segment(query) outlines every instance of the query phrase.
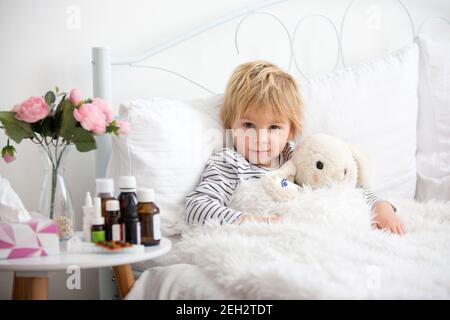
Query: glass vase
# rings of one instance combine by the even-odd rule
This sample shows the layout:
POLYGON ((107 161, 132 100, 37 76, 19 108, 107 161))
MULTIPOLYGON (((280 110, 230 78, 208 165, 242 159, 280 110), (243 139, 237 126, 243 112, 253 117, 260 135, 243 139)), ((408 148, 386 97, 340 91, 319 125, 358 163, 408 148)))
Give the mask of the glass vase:
POLYGON ((41 155, 44 167, 44 177, 40 195, 39 208, 40 213, 55 221, 59 227, 59 234, 60 240, 65 240, 70 238, 74 233, 74 212, 70 192, 67 186, 64 176, 65 164, 68 154, 72 148, 70 145, 58 143, 58 141, 53 141, 48 144, 42 144, 40 148, 41 155))

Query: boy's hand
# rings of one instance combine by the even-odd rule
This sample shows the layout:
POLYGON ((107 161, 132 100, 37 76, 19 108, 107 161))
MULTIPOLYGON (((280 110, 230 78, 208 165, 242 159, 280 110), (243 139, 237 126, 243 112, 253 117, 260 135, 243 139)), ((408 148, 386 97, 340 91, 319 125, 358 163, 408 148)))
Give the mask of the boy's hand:
POLYGON ((240 224, 251 221, 256 222, 272 223, 273 222, 280 222, 282 221, 282 217, 277 214, 267 215, 257 215, 249 213, 248 213, 241 215, 239 219, 238 224, 240 224))
POLYGON ((375 204, 374 210, 373 214, 372 225, 380 229, 387 230, 395 234, 403 235, 405 232, 404 227, 400 220, 396 214, 391 204, 385 201, 382 201, 375 204))

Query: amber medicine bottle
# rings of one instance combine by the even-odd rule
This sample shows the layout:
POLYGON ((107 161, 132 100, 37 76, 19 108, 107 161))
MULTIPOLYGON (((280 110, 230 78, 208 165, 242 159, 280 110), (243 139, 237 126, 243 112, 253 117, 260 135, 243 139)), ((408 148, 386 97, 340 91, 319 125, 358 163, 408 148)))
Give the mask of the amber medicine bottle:
POLYGON ((141 226, 141 242, 144 246, 148 246, 159 245, 161 237, 160 226, 160 211, 158 207, 155 203, 155 194, 153 189, 139 189, 137 193, 138 201, 138 213, 141 226))

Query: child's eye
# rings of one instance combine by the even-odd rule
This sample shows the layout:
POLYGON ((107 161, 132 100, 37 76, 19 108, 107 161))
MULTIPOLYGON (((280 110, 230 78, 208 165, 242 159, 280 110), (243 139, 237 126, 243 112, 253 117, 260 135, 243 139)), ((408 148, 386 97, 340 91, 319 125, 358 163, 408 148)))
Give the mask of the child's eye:
POLYGON ((281 127, 277 125, 273 125, 269 127, 269 130, 277 130, 281 129, 281 127))
POLYGON ((246 122, 243 124, 244 128, 255 128, 255 125, 249 122, 246 122))

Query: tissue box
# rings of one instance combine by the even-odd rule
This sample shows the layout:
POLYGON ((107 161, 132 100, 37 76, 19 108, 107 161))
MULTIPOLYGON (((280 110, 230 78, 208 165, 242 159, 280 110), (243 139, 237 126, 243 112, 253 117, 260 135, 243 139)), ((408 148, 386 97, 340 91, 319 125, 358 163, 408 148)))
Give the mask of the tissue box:
POLYGON ((59 238, 58 234, 59 230, 58 225, 50 219, 33 218, 25 222, 8 223, 4 222, 0 222, 0 259, 11 259, 23 257, 33 257, 59 254, 60 250, 59 243, 59 238))

